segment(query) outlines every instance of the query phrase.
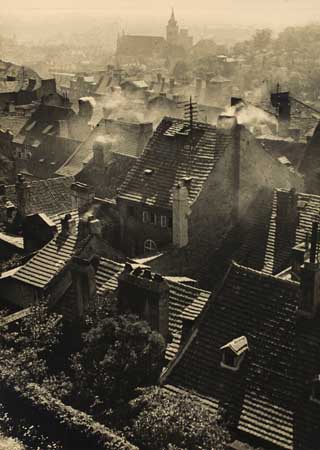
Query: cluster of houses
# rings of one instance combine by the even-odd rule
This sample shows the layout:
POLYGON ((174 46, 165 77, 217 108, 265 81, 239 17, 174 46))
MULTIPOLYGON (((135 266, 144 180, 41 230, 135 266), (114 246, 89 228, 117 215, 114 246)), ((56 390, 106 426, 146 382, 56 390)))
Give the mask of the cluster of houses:
MULTIPOLYGON (((24 105, 10 97, 10 111, 0 117, 0 155, 10 162, 0 184, 0 305, 9 310, 8 322, 18 320, 31 305, 44 299, 68 322, 77 323, 96 295, 116 294, 121 311, 131 311, 146 321, 163 336, 167 344, 165 363, 160 382, 164 390, 193 392, 201 402, 223 416, 238 443, 231 448, 237 449, 243 441, 264 449, 318 450, 320 438, 320 290, 319 230, 320 226, 319 129, 320 113, 286 92, 275 92, 263 102, 252 104, 240 98, 232 98, 230 111, 215 110, 215 120, 197 120, 193 115, 171 114, 177 109, 176 84, 159 76, 153 92, 140 80, 121 80, 121 74, 113 69, 103 76, 95 89, 84 93, 75 110, 67 95, 57 92, 55 86, 38 97, 38 89, 45 90, 46 82, 25 90, 33 98, 24 105), (120 97, 132 101, 162 102, 161 121, 135 120, 112 116, 112 111, 122 107, 121 100, 113 107, 107 104, 94 124, 96 92, 104 99, 120 97), (173 97, 164 95, 167 88, 173 97)), ((207 83, 212 94, 226 80, 210 79, 207 83)), ((179 31, 173 14, 168 34, 179 31)), ((202 83, 197 82, 195 89, 202 90, 202 83)))

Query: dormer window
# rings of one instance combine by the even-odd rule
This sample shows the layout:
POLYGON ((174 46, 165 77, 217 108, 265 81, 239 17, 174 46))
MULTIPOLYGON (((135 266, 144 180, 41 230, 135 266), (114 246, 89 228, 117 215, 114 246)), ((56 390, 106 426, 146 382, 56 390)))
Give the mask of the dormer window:
POLYGON ((242 361, 246 353, 249 349, 247 338, 244 336, 235 339, 231 341, 225 345, 220 348, 221 352, 222 352, 221 367, 234 371, 240 370, 239 369, 242 361))
POLYGON ((316 403, 320 404, 320 375, 319 373, 312 381, 312 387, 311 391, 310 400, 316 403))

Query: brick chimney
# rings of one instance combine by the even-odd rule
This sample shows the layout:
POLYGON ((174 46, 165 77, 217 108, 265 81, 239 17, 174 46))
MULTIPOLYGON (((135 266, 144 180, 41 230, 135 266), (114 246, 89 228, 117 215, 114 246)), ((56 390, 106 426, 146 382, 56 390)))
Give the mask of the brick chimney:
POLYGON ((301 293, 300 303, 298 313, 304 317, 311 318, 316 314, 320 301, 320 274, 319 253, 318 248, 319 224, 318 220, 315 219, 312 224, 312 231, 309 258, 304 263, 301 268, 301 281, 300 285, 301 293))
POLYGON ((190 209, 189 206, 189 194, 188 189, 185 182, 181 181, 175 186, 173 194, 172 215, 172 235, 173 243, 176 247, 181 248, 187 245, 189 241, 189 236, 188 234, 190 209))
POLYGON ((163 93, 165 88, 165 79, 164 76, 161 80, 160 94, 161 93, 163 93))
POLYGON ((88 307, 90 303, 94 298, 96 294, 96 269, 98 265, 99 258, 97 256, 93 256, 88 259, 78 256, 73 256, 71 263, 70 269, 71 269, 72 280, 76 293, 77 302, 76 303, 76 310, 75 312, 76 318, 81 318, 84 314, 88 307))
POLYGON ((137 315, 143 320, 148 322, 152 329, 156 330, 163 336, 165 340, 168 340, 169 330, 169 286, 166 280, 160 275, 156 274, 152 274, 150 270, 146 268, 138 267, 134 269, 131 265, 127 263, 124 270, 120 275, 118 279, 118 293, 119 307, 122 312, 130 312, 137 315))
POLYGON ((290 124, 291 109, 290 100, 290 92, 277 92, 271 94, 271 102, 272 106, 276 108, 278 113, 279 127, 279 134, 282 136, 288 136, 288 131, 290 124))
POLYGON ((273 250, 274 254, 273 258, 274 262, 273 273, 275 274, 280 272, 288 266, 292 253, 292 249, 295 245, 296 236, 296 232, 298 224, 298 220, 297 195, 294 189, 289 191, 281 189, 277 189, 275 194, 276 196, 276 214, 273 219, 275 223, 275 241, 273 250))
POLYGON ((30 183, 25 180, 22 174, 18 174, 16 185, 17 208, 18 212, 22 218, 23 218, 32 213, 31 196, 31 187, 30 183))
POLYGON ((112 141, 104 136, 98 136, 94 143, 93 144, 93 161, 95 166, 104 170, 106 164, 111 158, 112 141))
POLYGON ((63 138, 68 138, 70 137, 70 133, 68 121, 66 120, 59 120, 59 136, 63 138))
POLYGON ((71 186, 72 208, 75 209, 79 209, 77 210, 82 211, 88 206, 92 205, 94 198, 95 195, 94 188, 84 183, 78 182, 74 182, 71 186))
POLYGON ((169 91, 172 95, 173 94, 175 85, 175 80, 174 78, 170 78, 169 85, 169 91))
POLYGON ((76 220, 72 218, 71 214, 67 213, 61 220, 61 232, 62 234, 71 235, 75 235, 77 232, 77 227, 76 220))
POLYGON ((95 105, 95 100, 91 97, 83 97, 78 100, 79 110, 78 117, 82 119, 86 122, 90 121, 92 117, 95 105))

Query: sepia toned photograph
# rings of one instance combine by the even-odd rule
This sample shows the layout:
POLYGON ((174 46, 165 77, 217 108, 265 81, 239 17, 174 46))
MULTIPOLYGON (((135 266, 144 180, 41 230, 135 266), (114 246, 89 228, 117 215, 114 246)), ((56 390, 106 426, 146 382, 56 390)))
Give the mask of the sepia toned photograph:
POLYGON ((115 0, 0 0, 0 450, 320 450, 320 0, 115 0))

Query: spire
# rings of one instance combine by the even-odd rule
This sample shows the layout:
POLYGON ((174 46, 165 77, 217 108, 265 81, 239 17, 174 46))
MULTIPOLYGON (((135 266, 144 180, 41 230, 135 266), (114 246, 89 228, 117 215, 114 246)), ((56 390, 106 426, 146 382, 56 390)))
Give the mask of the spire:
POLYGON ((172 6, 171 16, 169 20, 169 24, 172 25, 176 25, 177 23, 175 18, 174 9, 172 6))

